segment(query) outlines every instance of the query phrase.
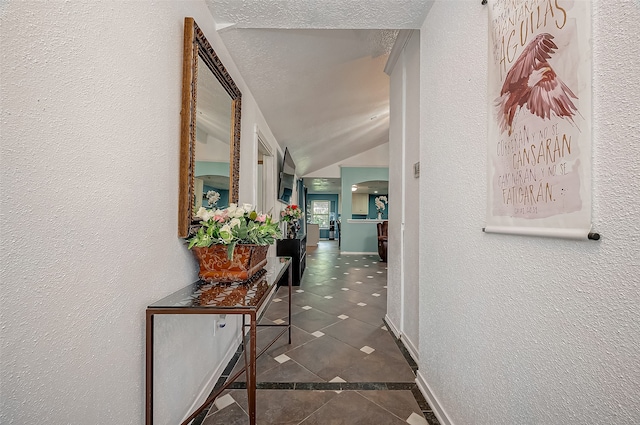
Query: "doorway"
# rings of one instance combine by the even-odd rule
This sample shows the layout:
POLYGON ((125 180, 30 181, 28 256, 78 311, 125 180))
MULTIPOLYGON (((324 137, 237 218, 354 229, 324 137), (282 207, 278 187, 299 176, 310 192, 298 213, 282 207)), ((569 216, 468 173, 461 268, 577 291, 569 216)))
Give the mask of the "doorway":
POLYGON ((259 130, 256 130, 257 146, 258 151, 257 156, 256 191, 256 211, 274 215, 274 204, 276 196, 276 186, 277 182, 276 163, 270 146, 266 143, 262 134, 259 130))

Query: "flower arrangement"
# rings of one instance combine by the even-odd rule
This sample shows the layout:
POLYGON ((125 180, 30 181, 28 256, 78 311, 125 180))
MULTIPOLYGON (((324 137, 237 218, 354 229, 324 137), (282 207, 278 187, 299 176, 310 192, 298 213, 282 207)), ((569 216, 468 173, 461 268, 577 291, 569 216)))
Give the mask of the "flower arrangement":
POLYGON ((215 209, 208 209, 201 207, 195 216, 201 219, 201 226, 193 236, 187 240, 189 243, 188 248, 199 247, 209 247, 215 244, 228 245, 227 253, 229 260, 233 260, 233 252, 236 244, 244 244, 267 245, 273 244, 281 235, 278 222, 273 222, 270 215, 257 213, 251 204, 244 204, 240 206, 231 203, 225 210, 215 209))
POLYGON ((220 193, 216 191, 212 190, 208 190, 210 191, 207 191, 206 196, 209 206, 212 207, 219 201, 220 197, 220 193))
POLYGON ((385 210, 386 206, 385 206, 388 202, 387 196, 380 196, 375 198, 375 205, 378 213, 383 213, 381 212, 385 210))
POLYGON ((304 214, 300 208, 296 205, 292 204, 287 206, 281 213, 281 217, 282 221, 290 222, 292 221, 296 221, 303 217, 304 214))

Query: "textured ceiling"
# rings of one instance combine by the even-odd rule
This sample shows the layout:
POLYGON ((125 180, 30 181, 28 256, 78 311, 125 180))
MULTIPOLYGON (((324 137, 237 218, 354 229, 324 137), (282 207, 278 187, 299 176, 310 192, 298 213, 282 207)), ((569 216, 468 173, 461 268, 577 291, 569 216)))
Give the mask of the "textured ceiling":
POLYGON ((205 0, 216 22, 219 27, 233 25, 239 28, 316 29, 419 29, 433 1, 429 0, 205 0))
POLYGON ((431 0, 223 0, 206 0, 221 37, 281 147, 288 147, 296 164, 296 174, 303 176, 388 142, 389 108, 389 78, 383 71, 398 30, 419 28, 432 4, 431 0))

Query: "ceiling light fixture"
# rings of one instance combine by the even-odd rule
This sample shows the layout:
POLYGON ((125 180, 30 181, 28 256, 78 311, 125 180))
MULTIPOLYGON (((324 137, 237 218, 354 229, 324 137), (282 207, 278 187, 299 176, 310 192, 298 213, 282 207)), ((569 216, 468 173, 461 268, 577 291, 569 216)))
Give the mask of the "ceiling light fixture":
POLYGON ((353 193, 354 192, 357 190, 357 185, 352 185, 351 189, 353 193))

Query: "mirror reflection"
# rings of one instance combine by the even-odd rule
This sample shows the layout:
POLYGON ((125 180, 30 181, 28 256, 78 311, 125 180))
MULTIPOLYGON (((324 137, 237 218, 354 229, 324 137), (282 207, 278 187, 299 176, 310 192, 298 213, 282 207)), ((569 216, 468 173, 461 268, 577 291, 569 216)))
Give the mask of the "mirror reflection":
POLYGON ((238 201, 239 186, 241 110, 241 93, 230 75, 200 29, 192 18, 186 16, 184 31, 183 71, 182 92, 179 180, 178 217, 178 236, 184 238, 188 236, 200 220, 194 220, 194 216, 199 206, 212 206, 223 208, 238 201))
POLYGON ((198 60, 197 101, 196 125, 195 167, 194 176, 194 213, 202 206, 209 208, 223 208, 229 205, 230 175, 230 166, 232 127, 231 128, 233 106, 231 98, 201 58, 199 56, 198 60), (211 193, 218 193, 217 197, 211 193), (215 198, 215 203, 211 203, 215 198))

